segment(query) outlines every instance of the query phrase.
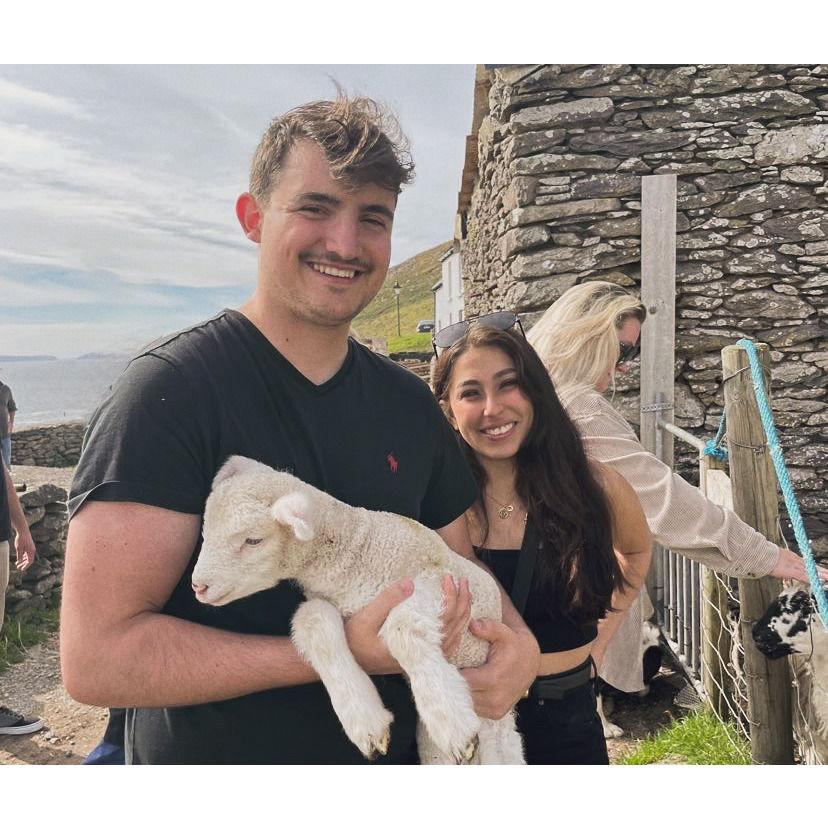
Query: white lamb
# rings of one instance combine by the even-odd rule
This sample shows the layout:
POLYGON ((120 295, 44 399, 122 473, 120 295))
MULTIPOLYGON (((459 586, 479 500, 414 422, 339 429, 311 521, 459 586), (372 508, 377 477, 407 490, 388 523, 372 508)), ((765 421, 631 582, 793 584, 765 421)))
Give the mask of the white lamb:
POLYGON ((216 476, 205 508, 202 547, 191 581, 199 601, 218 606, 271 587, 288 578, 296 581, 308 596, 292 619, 292 639, 299 652, 320 675, 348 738, 369 758, 388 749, 392 715, 384 706, 375 686, 348 649, 343 622, 395 581, 412 577, 415 592, 390 612, 379 633, 408 678, 419 716, 417 739, 420 758, 425 765, 469 761, 482 764, 523 764, 522 746, 512 712, 499 721, 480 719, 474 711, 468 686, 456 668, 483 664, 489 644, 466 632, 450 664, 441 651, 442 576, 468 577, 474 618, 501 618, 500 592, 494 580, 483 569, 449 549, 437 533, 406 517, 349 506, 284 472, 239 456, 230 458, 216 476))
POLYGON ((754 624, 752 635, 758 649, 769 658, 773 659, 790 656, 790 665, 796 679, 794 696, 795 726, 806 764, 828 764, 828 633, 818 613, 815 598, 802 589, 794 587, 784 590, 770 605, 761 619, 754 624))

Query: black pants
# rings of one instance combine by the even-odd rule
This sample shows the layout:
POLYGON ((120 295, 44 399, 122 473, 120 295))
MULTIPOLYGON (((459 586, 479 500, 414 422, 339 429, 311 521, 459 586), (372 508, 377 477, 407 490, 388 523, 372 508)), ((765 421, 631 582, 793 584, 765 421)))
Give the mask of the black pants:
POLYGON ((523 737, 525 754, 527 764, 576 765, 608 765, 609 761, 603 729, 597 711, 593 680, 566 692, 561 700, 529 698, 518 702, 516 709, 517 715, 517 726, 523 737))

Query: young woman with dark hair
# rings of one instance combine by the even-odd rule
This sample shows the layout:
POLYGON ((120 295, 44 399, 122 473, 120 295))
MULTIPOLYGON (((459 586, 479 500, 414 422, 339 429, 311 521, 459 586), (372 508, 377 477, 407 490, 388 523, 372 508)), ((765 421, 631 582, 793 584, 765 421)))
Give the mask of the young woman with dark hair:
POLYGON ((480 486, 481 498, 466 513, 470 534, 478 555, 509 592, 513 588, 525 533, 539 538, 539 548, 523 616, 542 649, 538 677, 517 707, 518 726, 523 735, 528 764, 607 764, 608 756, 593 689, 594 661, 599 661, 608 641, 641 586, 650 561, 650 535, 637 498, 623 478, 610 469, 588 461, 578 433, 560 403, 546 369, 526 339, 506 329, 508 314, 497 314, 490 328, 485 318, 465 325, 458 340, 444 349, 437 363, 433 390, 456 431, 480 486))

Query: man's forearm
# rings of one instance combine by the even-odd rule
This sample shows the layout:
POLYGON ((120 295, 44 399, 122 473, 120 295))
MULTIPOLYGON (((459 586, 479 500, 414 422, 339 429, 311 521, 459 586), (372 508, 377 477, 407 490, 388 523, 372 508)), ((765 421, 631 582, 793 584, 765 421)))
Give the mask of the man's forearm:
POLYGON ((288 637, 243 634, 216 629, 147 610, 118 627, 96 637, 89 628, 75 629, 68 621, 61 635, 61 657, 65 684, 70 695, 87 704, 112 707, 160 707, 198 704, 232 698, 277 687, 307 683, 319 679, 313 669, 301 659, 288 637))

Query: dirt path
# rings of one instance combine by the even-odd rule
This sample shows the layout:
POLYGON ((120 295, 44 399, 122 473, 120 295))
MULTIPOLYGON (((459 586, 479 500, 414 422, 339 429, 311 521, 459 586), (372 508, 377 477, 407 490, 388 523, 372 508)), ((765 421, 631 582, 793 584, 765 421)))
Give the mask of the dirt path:
MULTIPOLYGON (((79 764, 98 742, 105 728, 107 715, 104 709, 79 704, 71 699, 62 686, 59 666, 57 633, 48 640, 32 649, 25 661, 0 674, 0 702, 20 712, 36 714, 45 720, 46 726, 42 731, 28 736, 0 736, 0 764, 47 765, 79 764)), ((675 674, 666 669, 654 681, 649 696, 643 699, 625 695, 614 700, 615 710, 609 717, 626 731, 624 736, 607 742, 612 762, 632 751, 639 740, 665 727, 685 712, 672 703, 678 684, 675 674)))

